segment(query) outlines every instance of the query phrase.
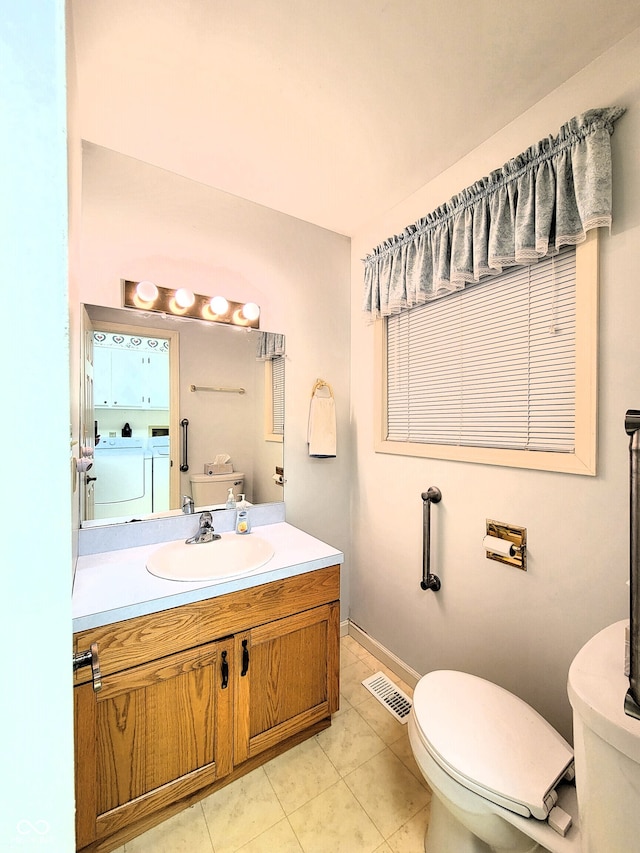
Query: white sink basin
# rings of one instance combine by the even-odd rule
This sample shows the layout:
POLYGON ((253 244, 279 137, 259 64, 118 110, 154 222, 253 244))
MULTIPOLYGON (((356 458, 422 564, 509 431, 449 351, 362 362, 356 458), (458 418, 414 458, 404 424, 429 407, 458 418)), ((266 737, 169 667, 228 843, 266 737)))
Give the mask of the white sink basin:
POLYGON ((243 535, 228 533, 222 535, 220 539, 205 543, 187 545, 184 541, 170 542, 152 553, 147 560, 146 567, 150 573, 164 579, 193 582, 211 580, 215 581, 237 577, 249 574, 264 565, 273 557, 274 548, 267 540, 253 534, 243 535))

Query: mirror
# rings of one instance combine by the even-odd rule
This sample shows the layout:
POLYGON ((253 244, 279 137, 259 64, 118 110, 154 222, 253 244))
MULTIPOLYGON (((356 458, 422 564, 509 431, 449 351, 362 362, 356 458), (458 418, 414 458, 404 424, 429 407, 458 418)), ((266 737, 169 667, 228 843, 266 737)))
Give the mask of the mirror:
POLYGON ((92 468, 81 477, 81 523, 83 527, 117 523, 169 514, 180 514, 183 495, 193 495, 192 474, 205 475, 211 464, 232 466, 233 475, 226 485, 254 504, 284 500, 284 487, 277 479, 283 471, 283 435, 273 431, 272 376, 271 363, 256 359, 260 332, 152 313, 84 305, 82 386, 83 392, 81 433, 83 446, 90 446, 99 435, 92 468), (153 350, 139 372, 140 352, 130 351, 142 345, 153 350))

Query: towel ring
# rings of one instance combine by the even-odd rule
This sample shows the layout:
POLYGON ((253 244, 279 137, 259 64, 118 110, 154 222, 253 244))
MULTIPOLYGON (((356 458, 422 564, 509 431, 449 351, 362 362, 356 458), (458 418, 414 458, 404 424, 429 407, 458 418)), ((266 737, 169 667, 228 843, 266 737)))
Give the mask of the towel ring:
POLYGON ((312 391, 311 396, 313 397, 318 389, 325 387, 329 389, 331 397, 333 397, 333 390, 330 384, 325 381, 319 378, 314 385, 312 391))

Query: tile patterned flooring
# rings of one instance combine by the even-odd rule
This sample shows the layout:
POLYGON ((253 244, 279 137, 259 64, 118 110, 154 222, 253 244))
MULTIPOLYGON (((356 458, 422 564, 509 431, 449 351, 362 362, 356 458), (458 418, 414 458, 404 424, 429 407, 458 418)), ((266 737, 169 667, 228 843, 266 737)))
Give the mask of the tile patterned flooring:
POLYGON ((360 683, 364 678, 382 669, 409 697, 413 691, 350 636, 341 638, 341 690, 340 711, 333 717, 332 726, 119 848, 116 853, 319 853, 423 853, 431 794, 413 759, 405 725, 400 724, 360 683))

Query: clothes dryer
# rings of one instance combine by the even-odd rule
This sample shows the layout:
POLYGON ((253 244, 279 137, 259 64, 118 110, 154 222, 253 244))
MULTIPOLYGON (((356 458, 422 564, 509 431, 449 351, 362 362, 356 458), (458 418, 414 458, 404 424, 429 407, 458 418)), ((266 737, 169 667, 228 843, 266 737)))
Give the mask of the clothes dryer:
POLYGON ((103 437, 95 449, 93 473, 96 478, 94 489, 94 519, 100 519, 132 515, 138 517, 152 512, 152 458, 147 454, 146 439, 115 437, 103 437))

